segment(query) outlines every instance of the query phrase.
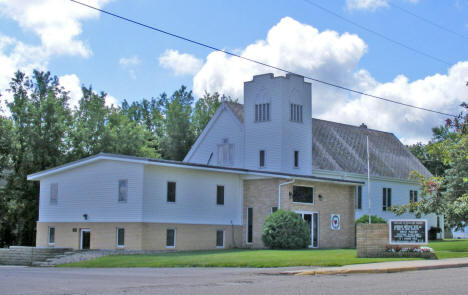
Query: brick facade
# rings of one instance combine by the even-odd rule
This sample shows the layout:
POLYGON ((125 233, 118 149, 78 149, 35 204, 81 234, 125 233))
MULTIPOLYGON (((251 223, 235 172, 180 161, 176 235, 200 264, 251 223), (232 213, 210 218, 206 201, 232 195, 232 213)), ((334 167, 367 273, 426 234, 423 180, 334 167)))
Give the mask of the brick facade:
POLYGON ((388 224, 358 224, 356 227, 356 241, 357 257, 378 257, 380 253, 384 252, 386 249, 386 247, 389 243, 388 228, 388 224))
MULTIPOLYGON (((313 212, 319 214, 319 248, 349 248, 354 247, 355 234, 354 215, 355 186, 319 182, 297 181, 293 184, 281 186, 281 208, 285 210, 313 212), (290 195, 293 185, 305 185, 314 187, 314 204, 293 203, 290 195), (341 230, 332 230, 330 218, 331 214, 339 214, 341 219, 341 230)), ((271 213, 271 207, 278 206, 278 185, 286 181, 286 179, 262 179, 258 180, 248 180, 244 181, 244 215, 243 224, 247 224, 247 219, 246 212, 249 207, 253 208, 253 244, 246 244, 246 227, 244 226, 242 232, 243 241, 246 247, 259 248, 265 247, 261 239, 263 224, 265 220, 271 213)))

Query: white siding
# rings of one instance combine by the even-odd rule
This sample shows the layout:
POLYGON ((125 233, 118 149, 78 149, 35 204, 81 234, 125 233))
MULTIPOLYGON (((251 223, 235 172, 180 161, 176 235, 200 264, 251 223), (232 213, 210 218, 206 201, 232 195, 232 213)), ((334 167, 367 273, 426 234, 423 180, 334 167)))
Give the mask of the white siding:
POLYGON ((146 166, 144 175, 144 222, 178 223, 201 224, 219 224, 228 225, 232 224, 237 225, 242 225, 242 183, 239 175, 224 173, 219 173, 189 169, 174 168, 153 166, 146 166), (167 181, 172 181, 176 182, 176 203, 167 203, 167 181), (225 191, 224 205, 216 205, 216 193, 217 185, 225 185, 225 191))
POLYGON ((235 167, 239 168, 243 167, 243 140, 242 123, 238 121, 230 111, 225 108, 214 121, 210 123, 211 127, 207 132, 189 158, 184 160, 184 161, 192 163, 206 164, 218 166, 222 166, 235 167), (223 165, 218 163, 218 145, 223 143, 223 139, 227 139, 229 144, 233 144, 233 165, 223 165), (210 162, 208 163, 211 153, 213 154, 210 162))
POLYGON ((134 221, 142 221, 143 173, 143 165, 118 161, 101 160, 93 163, 46 177, 40 181, 39 222, 84 222, 83 214, 87 214, 89 222, 134 221), (118 179, 128 179, 128 201, 124 203, 118 203, 118 179), (58 199, 56 205, 50 204, 50 183, 58 183, 58 199))

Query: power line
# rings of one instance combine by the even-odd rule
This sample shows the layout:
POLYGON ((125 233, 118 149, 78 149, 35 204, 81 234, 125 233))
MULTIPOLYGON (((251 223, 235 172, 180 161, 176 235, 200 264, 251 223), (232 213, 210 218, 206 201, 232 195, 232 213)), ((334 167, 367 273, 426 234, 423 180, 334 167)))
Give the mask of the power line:
POLYGON ((397 104, 421 110, 435 113, 447 116, 456 117, 456 115, 451 114, 429 109, 408 104, 385 98, 349 88, 332 83, 321 80, 311 77, 298 74, 276 66, 274 66, 252 59, 224 50, 215 47, 201 42, 197 41, 151 26, 113 13, 75 0, 69 0, 72 2, 120 19, 167 35, 216 51, 224 53, 228 55, 254 63, 273 69, 286 73, 290 73, 298 75, 315 82, 351 92, 362 95, 397 104))
POLYGON ((425 56, 425 57, 450 66, 453 64, 449 62, 437 57, 417 49, 409 46, 399 41, 390 38, 381 33, 366 27, 362 25, 344 17, 318 4, 309 0, 302 0, 309 4, 338 18, 359 28, 375 35, 387 41, 409 50, 420 55, 425 56))
POLYGON ((404 8, 393 3, 388 2, 389 5, 400 10, 405 13, 421 20, 425 22, 442 30, 464 39, 468 41, 468 37, 455 31, 438 24, 431 20, 424 17, 418 15, 404 8))

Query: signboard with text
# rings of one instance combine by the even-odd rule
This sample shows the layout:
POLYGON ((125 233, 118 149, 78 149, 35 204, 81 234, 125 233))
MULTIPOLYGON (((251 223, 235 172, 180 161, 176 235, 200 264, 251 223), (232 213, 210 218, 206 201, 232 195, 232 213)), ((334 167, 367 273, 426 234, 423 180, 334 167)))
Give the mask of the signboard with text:
POLYGON ((427 242, 428 236, 427 221, 419 219, 408 219, 404 220, 389 220, 389 238, 390 244, 426 244, 427 242))

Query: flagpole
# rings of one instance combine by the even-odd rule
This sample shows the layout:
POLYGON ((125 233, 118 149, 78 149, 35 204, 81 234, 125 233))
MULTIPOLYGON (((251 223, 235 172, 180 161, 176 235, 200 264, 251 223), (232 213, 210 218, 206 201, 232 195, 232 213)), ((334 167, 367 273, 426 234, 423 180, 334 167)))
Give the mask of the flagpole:
POLYGON ((369 143, 368 134, 366 137, 367 155, 367 162, 368 186, 367 190, 368 204, 368 213, 369 211, 368 217, 368 221, 370 225, 371 223, 371 207, 370 190, 371 186, 370 181, 370 168, 369 149, 369 143))

